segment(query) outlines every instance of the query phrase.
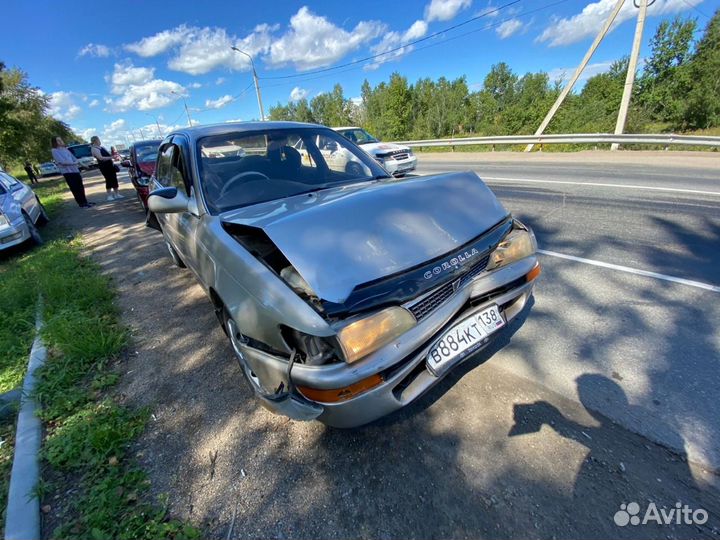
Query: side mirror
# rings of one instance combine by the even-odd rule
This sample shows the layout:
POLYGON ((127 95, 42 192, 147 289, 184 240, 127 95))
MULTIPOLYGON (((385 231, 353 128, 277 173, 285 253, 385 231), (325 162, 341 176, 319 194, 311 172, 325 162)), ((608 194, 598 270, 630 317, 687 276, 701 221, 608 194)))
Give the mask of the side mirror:
POLYGON ((127 168, 131 167, 131 163, 130 160, 126 159, 124 160, 122 160, 120 164, 121 166, 127 168))
POLYGON ((165 187, 150 192, 148 198, 148 208, 151 212, 158 213, 179 213, 188 212, 195 216, 199 215, 197 203, 193 197, 188 197, 184 192, 180 191, 175 187, 165 187))

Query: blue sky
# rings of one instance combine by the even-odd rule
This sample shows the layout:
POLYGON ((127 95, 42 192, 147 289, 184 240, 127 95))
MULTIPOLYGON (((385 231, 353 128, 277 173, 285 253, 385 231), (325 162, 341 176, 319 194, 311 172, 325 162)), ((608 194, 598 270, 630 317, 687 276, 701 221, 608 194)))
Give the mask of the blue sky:
MULTIPOLYGON (((193 120, 202 124, 259 117, 248 58, 229 49, 233 44, 255 56, 266 112, 272 104, 304 96, 311 98, 341 82, 347 97, 358 97, 363 79, 377 85, 396 70, 409 79, 466 76, 471 89, 479 86, 492 64, 505 60, 516 73, 545 70, 554 78, 570 75, 617 0, 450 0, 333 2, 249 1, 202 1, 89 3, 85 1, 33 2, 10 0, 3 5, 3 31, 0 35, 0 60, 27 71, 32 84, 51 96, 52 112, 86 137, 98 133, 109 145, 157 135, 156 119, 162 131, 188 123, 182 103, 186 102, 193 120), (400 47, 404 48, 371 61, 319 74, 316 70, 340 65, 400 47), (412 46, 407 44, 481 15, 479 19, 412 46)), ((697 18, 702 28, 720 4, 720 0, 657 0, 649 10, 641 56, 648 55, 648 42, 659 22, 679 14, 697 18)), ((606 70, 612 62, 630 51, 634 28, 632 0, 626 0, 615 28, 592 59, 588 74, 606 70)))

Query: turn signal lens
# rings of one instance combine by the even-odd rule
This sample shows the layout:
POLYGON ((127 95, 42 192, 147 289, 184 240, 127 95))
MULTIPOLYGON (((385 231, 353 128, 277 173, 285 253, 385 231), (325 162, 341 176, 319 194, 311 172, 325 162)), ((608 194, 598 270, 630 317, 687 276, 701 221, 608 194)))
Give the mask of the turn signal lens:
POLYGON ((528 283, 534 280, 541 275, 541 266, 539 262, 538 261, 531 271, 526 274, 526 280, 528 283))
POLYGON ((346 362, 352 363, 385 345, 414 326, 416 321, 413 315, 406 309, 399 307, 391 307, 364 319, 353 322, 339 331, 338 340, 343 351, 346 362))
POLYGON ((378 373, 349 386, 337 389, 317 389, 301 386, 297 386, 297 388, 303 396, 313 401, 327 403, 331 403, 345 401, 361 394, 377 386, 383 382, 382 378, 378 373))

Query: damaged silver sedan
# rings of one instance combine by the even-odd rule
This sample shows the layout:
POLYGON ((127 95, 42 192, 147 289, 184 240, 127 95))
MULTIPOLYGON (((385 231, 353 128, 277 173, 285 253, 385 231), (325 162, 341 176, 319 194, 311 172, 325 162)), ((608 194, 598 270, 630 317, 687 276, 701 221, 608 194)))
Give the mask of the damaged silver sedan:
POLYGON ((327 127, 299 123, 265 122, 196 127, 174 132, 161 143, 149 201, 149 223, 160 227, 172 260, 195 274, 213 303, 217 315, 255 395, 269 410, 300 420, 317 419, 331 426, 350 427, 364 424, 413 402, 453 369, 489 343, 526 306, 539 271, 534 234, 505 210, 489 189, 474 172, 450 173, 396 180, 356 145, 327 127), (324 157, 329 147, 353 155, 343 170, 329 164, 324 157))

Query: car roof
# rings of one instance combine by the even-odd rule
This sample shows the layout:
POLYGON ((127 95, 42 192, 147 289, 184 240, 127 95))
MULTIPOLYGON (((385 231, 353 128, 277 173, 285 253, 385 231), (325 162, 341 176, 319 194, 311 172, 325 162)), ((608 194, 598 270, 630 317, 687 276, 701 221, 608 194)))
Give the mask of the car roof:
POLYGON ((162 139, 154 139, 150 140, 147 140, 135 141, 131 143, 130 148, 123 150, 120 151, 120 152, 129 150, 132 147, 139 145, 159 144, 162 143, 162 139))
POLYGON ((283 121, 249 121, 247 122, 227 122, 218 124, 202 125, 175 130, 168 135, 184 135, 194 142, 203 137, 228 133, 260 131, 315 127, 318 128, 325 128, 326 126, 310 123, 283 121))
POLYGON ((335 130, 339 130, 358 129, 364 129, 358 126, 343 126, 341 127, 334 127, 331 129, 335 130))

